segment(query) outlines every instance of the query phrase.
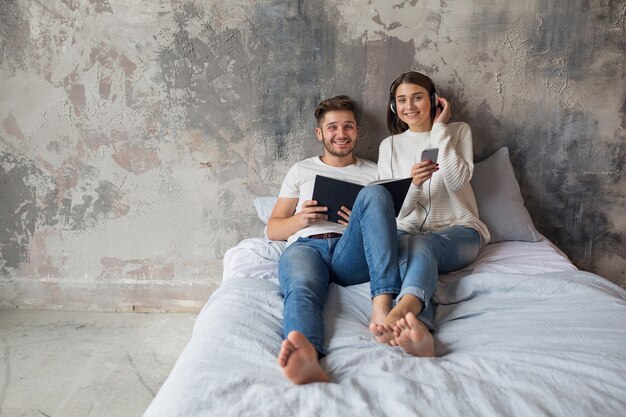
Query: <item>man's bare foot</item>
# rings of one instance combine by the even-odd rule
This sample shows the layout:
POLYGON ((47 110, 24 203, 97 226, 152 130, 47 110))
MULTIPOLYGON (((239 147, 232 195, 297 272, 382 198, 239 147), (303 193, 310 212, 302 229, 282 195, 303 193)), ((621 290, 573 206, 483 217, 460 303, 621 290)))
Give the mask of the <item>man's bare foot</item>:
POLYGON ((394 338, 393 331, 393 325, 396 322, 386 322, 386 319, 389 313, 392 309, 392 294, 382 294, 375 297, 372 301, 372 313, 369 328, 370 333, 372 334, 379 343, 387 344, 394 338))
POLYGON ((326 374, 321 367, 318 361, 318 355, 315 348, 301 332, 295 331, 291 331, 283 342, 278 357, 278 363, 283 369, 285 376, 295 384, 306 384, 314 382, 330 382, 330 378, 326 374))
POLYGON ((420 357, 435 357, 434 345, 434 341, 430 332, 426 326, 416 318, 415 314, 408 312, 405 317, 399 320, 394 327, 395 342, 405 351, 410 354, 420 357))

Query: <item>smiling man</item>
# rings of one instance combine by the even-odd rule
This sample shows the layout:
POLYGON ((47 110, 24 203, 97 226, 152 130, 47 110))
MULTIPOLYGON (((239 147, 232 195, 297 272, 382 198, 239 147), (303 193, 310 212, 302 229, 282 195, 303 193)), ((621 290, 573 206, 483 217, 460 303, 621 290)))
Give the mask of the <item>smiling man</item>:
POLYGON ((324 346, 323 309, 328 286, 332 282, 344 286, 360 284, 369 281, 372 299, 391 301, 399 292, 401 285, 397 259, 396 225, 392 199, 387 190, 378 184, 363 187, 352 207, 341 207, 339 223, 328 222, 327 207, 318 206, 316 201, 311 200, 316 174, 366 185, 377 178, 377 167, 373 162, 358 158, 352 155, 358 139, 358 111, 356 103, 347 96, 338 96, 323 101, 316 107, 315 114, 317 122, 316 137, 324 146, 323 155, 306 159, 294 165, 289 171, 283 182, 278 199, 268 223, 267 236, 274 240, 287 240, 288 245, 279 262, 279 283, 284 296, 284 340, 277 360, 287 376, 293 383, 330 382, 329 378, 319 363, 319 358, 326 354, 324 346))

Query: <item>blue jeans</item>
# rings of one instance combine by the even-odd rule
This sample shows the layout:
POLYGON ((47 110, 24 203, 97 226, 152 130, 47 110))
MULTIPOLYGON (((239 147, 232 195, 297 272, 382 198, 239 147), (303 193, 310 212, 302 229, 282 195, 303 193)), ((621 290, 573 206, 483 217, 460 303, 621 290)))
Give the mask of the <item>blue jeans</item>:
POLYGON ((434 306, 432 300, 437 284, 439 273, 446 273, 460 269, 470 264, 476 259, 480 246, 480 234, 472 228, 461 226, 454 226, 423 234, 411 234, 398 230, 398 255, 402 284, 402 288, 397 300, 407 294, 414 295, 423 302, 424 308, 418 317, 433 331, 434 306))
POLYGON ((285 337, 293 330, 301 331, 321 354, 326 353, 323 344, 323 308, 329 284, 333 282, 342 286, 361 284, 369 281, 372 298, 381 294, 399 294, 401 287, 401 283, 397 253, 397 232, 392 199, 388 191, 380 185, 370 185, 362 189, 355 202, 347 228, 340 238, 324 239, 300 238, 289 246, 280 258, 278 273, 280 286, 284 297, 284 333, 285 337))

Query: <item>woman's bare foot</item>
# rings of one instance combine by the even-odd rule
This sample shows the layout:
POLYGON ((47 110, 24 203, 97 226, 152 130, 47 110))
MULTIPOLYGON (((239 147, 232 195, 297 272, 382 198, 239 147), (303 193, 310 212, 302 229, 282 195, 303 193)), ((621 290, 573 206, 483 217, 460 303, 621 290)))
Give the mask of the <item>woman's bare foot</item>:
POLYGON ((372 334, 379 343, 388 344, 393 341, 394 337, 393 328, 391 325, 375 323, 376 322, 371 322, 369 326, 370 333, 372 334))
POLYGON ((393 330, 397 322, 405 317, 408 312, 419 312, 423 307, 422 301, 418 298, 409 294, 403 296, 396 305, 391 309, 392 295, 383 294, 373 299, 372 310, 372 320, 370 324, 369 329, 378 342, 394 346, 398 346, 394 339, 395 337, 393 330), (388 298, 383 297, 388 296, 388 298))
POLYGON ((415 314, 408 312, 406 316, 398 321, 394 327, 395 342, 405 351, 410 354, 420 357, 435 357, 434 345, 434 341, 430 332, 426 326, 416 318, 415 314))
POLYGON ((295 331, 291 331, 283 342, 278 357, 278 363, 283 369, 285 376, 295 384, 306 384, 314 382, 330 382, 330 379, 321 367, 318 361, 318 355, 315 348, 301 332, 295 331))
POLYGON ((393 331, 393 324, 396 322, 386 322, 387 317, 392 308, 392 294, 382 294, 375 297, 372 301, 372 311, 369 329, 370 332, 379 343, 387 344, 394 338, 393 331))

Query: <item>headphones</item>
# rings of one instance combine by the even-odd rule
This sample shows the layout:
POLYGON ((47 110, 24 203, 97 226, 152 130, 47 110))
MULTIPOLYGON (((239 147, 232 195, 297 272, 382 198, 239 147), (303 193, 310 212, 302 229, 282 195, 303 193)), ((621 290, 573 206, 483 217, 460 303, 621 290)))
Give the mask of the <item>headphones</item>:
POLYGON ((414 71, 408 71, 399 75, 391 84, 389 88, 389 102, 390 110, 395 114, 397 114, 395 98, 393 94, 393 88, 400 78, 401 79, 408 74, 413 73, 418 74, 424 77, 429 81, 432 86, 432 91, 430 92, 431 112, 431 119, 435 120, 434 119, 435 115, 436 115, 438 96, 435 84, 430 77, 420 72, 414 71))

